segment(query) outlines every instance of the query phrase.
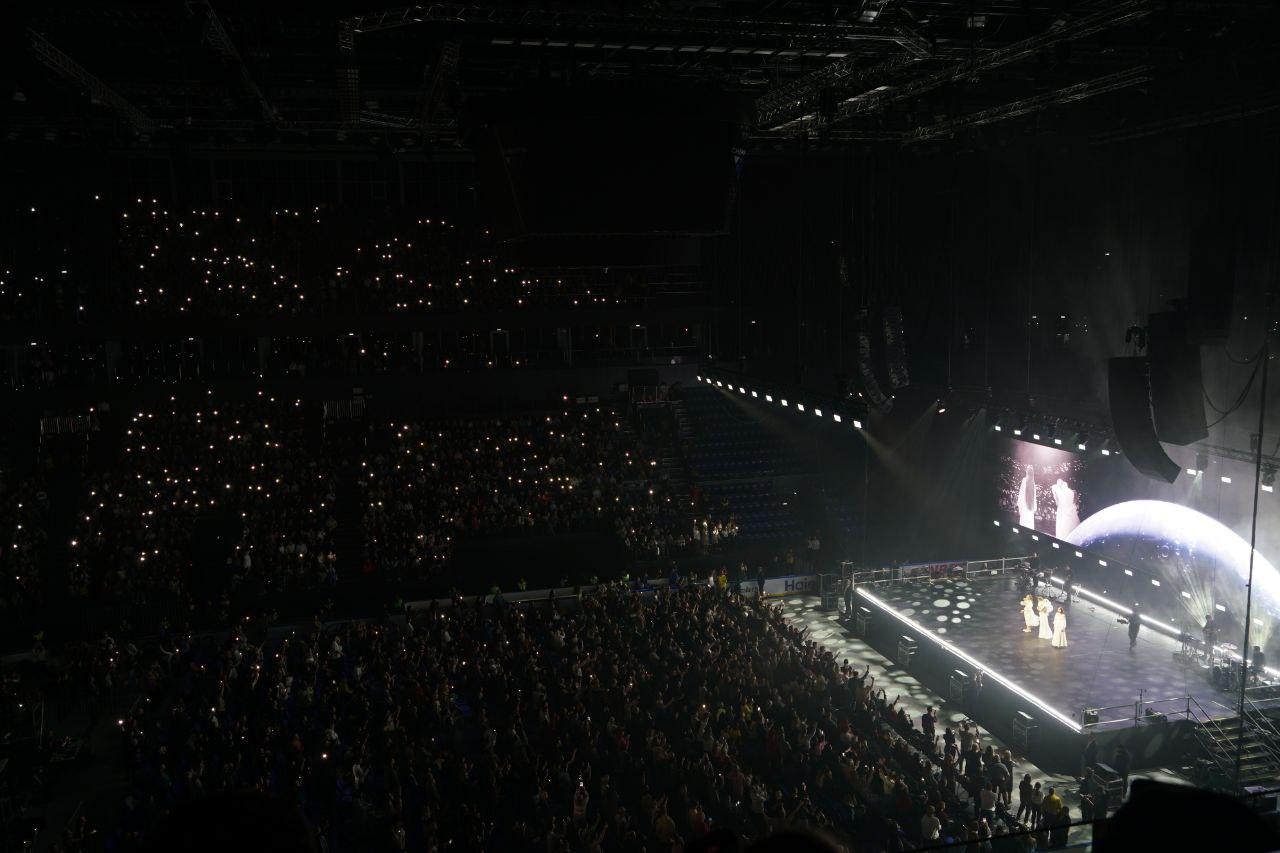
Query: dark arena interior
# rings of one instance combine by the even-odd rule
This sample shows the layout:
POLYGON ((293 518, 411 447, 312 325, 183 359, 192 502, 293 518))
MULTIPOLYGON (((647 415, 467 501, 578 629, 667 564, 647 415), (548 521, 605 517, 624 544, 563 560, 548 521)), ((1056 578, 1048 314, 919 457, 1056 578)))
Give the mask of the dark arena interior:
POLYGON ((400 6, 224 0, 5 3, 0 145, 0 851, 539 851, 955 851, 1280 849, 1280 451, 1280 389, 1269 388, 1280 273, 1280 5, 1272 0, 516 0, 400 6))

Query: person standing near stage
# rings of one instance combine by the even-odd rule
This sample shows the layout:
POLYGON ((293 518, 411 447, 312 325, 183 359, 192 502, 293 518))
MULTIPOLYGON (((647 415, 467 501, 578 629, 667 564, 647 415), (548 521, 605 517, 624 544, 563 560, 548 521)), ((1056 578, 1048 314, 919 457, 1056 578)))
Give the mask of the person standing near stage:
POLYGON ((1112 765, 1117 775, 1121 777, 1122 781, 1122 785, 1120 795, 1122 799, 1127 796, 1130 767, 1130 755, 1126 747, 1122 743, 1117 745, 1114 752, 1112 765))
POLYGON ((1047 599, 1040 598, 1037 605, 1037 609, 1039 620, 1039 639, 1044 640, 1053 640, 1053 630, 1051 622, 1051 617, 1052 607, 1047 599))
POLYGON ((1036 609, 1034 596, 1028 594, 1022 600, 1024 624, 1024 633, 1029 633, 1039 625, 1039 617, 1036 609))
POLYGON ((1138 612, 1139 605, 1135 603, 1132 615, 1129 620, 1128 633, 1130 644, 1130 649, 1135 648, 1140 628, 1140 618, 1138 612))
POLYGON ((1029 819, 1032 813, 1033 789, 1032 779, 1029 773, 1024 775, 1019 785, 1019 806, 1015 819, 1019 821, 1023 821, 1024 817, 1029 819))
POLYGON ((1082 755, 1083 770, 1086 775, 1096 766, 1098 759, 1098 746, 1095 733, 1090 732, 1087 744, 1082 755))
POLYGON ((1059 606, 1054 617, 1052 639, 1051 644, 1053 648, 1064 649, 1067 647, 1066 625, 1066 616, 1065 609, 1061 606, 1059 606))

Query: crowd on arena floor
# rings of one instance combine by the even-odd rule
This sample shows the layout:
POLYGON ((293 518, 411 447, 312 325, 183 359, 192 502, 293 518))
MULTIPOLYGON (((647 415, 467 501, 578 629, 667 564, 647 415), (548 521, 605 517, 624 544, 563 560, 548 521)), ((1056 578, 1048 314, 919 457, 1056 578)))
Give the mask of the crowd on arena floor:
POLYGON ((722 828, 748 840, 798 826, 820 831, 852 850, 906 850, 952 840, 996 851, 1023 851, 1060 841, 1070 814, 1052 789, 1016 812, 1011 800, 1018 768, 970 725, 938 734, 928 720, 912 721, 870 676, 836 659, 761 599, 698 584, 640 594, 618 584, 571 607, 464 604, 415 610, 404 619, 311 626, 283 636, 243 627, 218 640, 192 641, 180 631, 162 641, 163 652, 129 656, 130 679, 145 697, 120 723, 131 784, 114 841, 120 850, 135 849, 163 811, 218 790, 253 790, 299 806, 328 851, 481 849, 612 850, 672 849, 722 828))

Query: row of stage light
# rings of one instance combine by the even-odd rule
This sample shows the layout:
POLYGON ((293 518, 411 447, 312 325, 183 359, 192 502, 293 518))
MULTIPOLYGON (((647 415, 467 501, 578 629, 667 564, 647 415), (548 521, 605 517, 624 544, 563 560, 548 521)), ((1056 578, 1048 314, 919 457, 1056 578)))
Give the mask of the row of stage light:
MULTIPOLYGON (((817 417, 825 419, 826 416, 821 408, 814 406, 806 406, 803 402, 790 401, 786 398, 779 396, 776 400, 772 393, 762 392, 739 385, 735 385, 732 381, 728 383, 708 377, 698 375, 697 380, 721 389, 726 389, 754 399, 763 399, 766 403, 779 405, 783 408, 793 409, 801 414, 811 412, 817 417)), ((844 423, 847 418, 839 413, 831 412, 829 417, 836 423, 844 423)), ((863 430, 863 422, 859 419, 852 417, 848 418, 853 428, 863 430)))
MULTIPOLYGON (((1090 445, 1087 440, 1079 440, 1084 437, 1078 435, 1072 442, 1066 443, 1063 437, 1047 433, 1043 435, 1034 428, 1011 427, 1008 432, 1016 438, 1025 441, 1040 443, 1061 448, 1069 452, 1076 452, 1083 453, 1088 452, 1090 445), (1069 446, 1074 443, 1074 447, 1069 446)), ((1099 449, 1102 456, 1119 456, 1120 452, 1112 439, 1103 440, 1099 449)), ((992 426, 993 431, 1000 433, 1005 432, 1005 427, 998 423, 992 426)))
MULTIPOLYGON (((1088 452, 1091 444, 1079 439, 1084 437, 1077 432, 1076 439, 1065 443, 1062 437, 1047 432, 1042 434, 1031 427, 1008 427, 1008 433, 1018 440, 1060 448, 1067 452, 1080 453, 1088 452)), ((1274 467, 1268 468, 1264 466, 1262 481, 1259 487, 1262 492, 1275 493, 1274 483, 1277 473, 1274 467)), ((1121 453, 1114 439, 1103 439, 1098 449, 1102 456, 1119 457, 1121 453)), ((1186 467, 1184 472, 1193 477, 1205 475, 1203 467, 1186 467)), ((1234 478, 1223 475, 1218 478, 1222 484, 1231 485, 1234 478)), ((1006 426, 998 423, 992 426, 993 431, 1000 433, 1006 432, 1006 426)), ((937 410, 939 414, 944 413, 947 409, 943 406, 937 410)), ((1205 461, 1200 461, 1198 465, 1204 465, 1205 461)))

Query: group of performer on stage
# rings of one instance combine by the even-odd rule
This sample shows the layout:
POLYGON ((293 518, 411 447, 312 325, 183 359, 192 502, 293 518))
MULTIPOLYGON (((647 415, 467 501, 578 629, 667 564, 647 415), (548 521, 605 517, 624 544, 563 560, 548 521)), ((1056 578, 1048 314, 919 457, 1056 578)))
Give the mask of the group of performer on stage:
POLYGON ((1060 606, 1055 610, 1048 599, 1028 593, 1022 600, 1023 617, 1025 622, 1024 633, 1028 633, 1038 629, 1039 639, 1051 641, 1051 647, 1060 649, 1067 647, 1066 624, 1066 615, 1065 608, 1060 606))

